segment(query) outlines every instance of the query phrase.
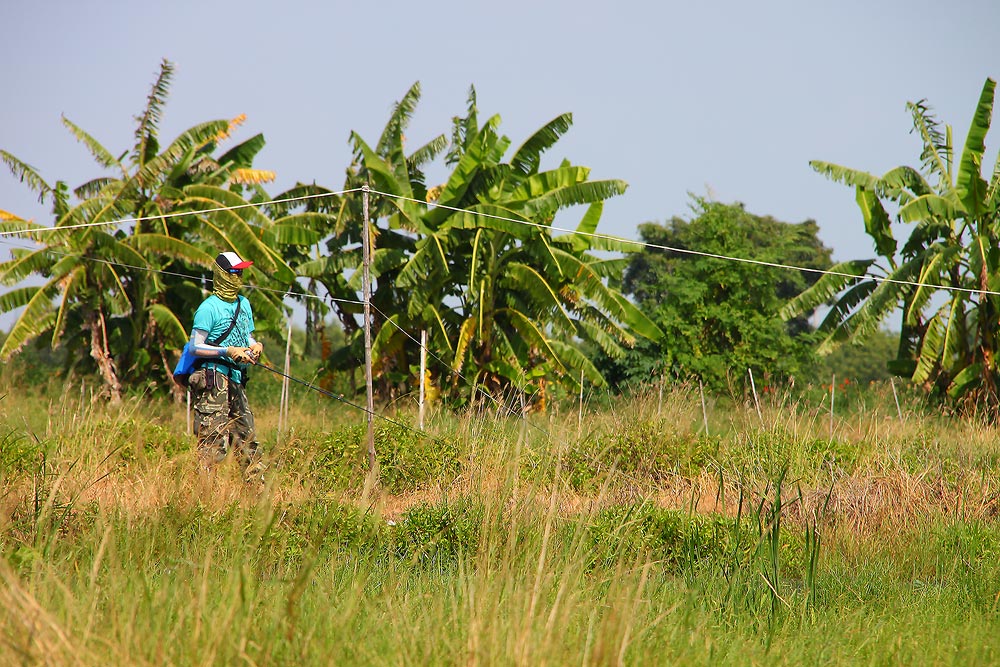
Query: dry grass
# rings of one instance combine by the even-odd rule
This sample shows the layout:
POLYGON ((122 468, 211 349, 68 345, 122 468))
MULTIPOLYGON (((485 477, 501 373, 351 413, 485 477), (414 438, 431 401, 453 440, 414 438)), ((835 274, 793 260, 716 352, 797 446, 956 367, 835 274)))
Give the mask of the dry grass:
MULTIPOLYGON (((654 482, 617 475, 596 495, 559 489, 557 510, 563 515, 590 512, 597 506, 645 501, 661 507, 729 515, 772 497, 769 475, 751 465, 735 472, 729 460, 735 455, 753 463, 760 438, 778 434, 792 445, 826 440, 863 453, 855 469, 847 470, 826 464, 804 477, 786 479, 784 504, 789 520, 802 523, 817 520, 865 535, 908 530, 928 516, 993 519, 998 513, 998 478, 990 461, 1000 458, 1000 434, 995 427, 975 421, 907 411, 900 420, 893 405, 873 401, 870 411, 847 414, 830 421, 822 406, 809 406, 778 395, 763 403, 760 417, 752 404, 740 405, 709 398, 703 414, 698 388, 682 385, 629 400, 618 409, 584 413, 582 421, 572 408, 533 418, 530 427, 493 414, 435 415, 431 427, 477 441, 499 431, 509 435, 468 456, 457 478, 393 494, 377 491, 370 496, 360 484, 338 494, 337 501, 353 503, 393 520, 416 505, 462 496, 539 495, 538 485, 524 484, 511 466, 525 446, 548 450, 550 463, 581 437, 614 432, 640 420, 652 421, 675 433, 702 431, 705 416, 720 445, 719 460, 692 475, 665 475, 654 482)), ((209 480, 199 474, 182 408, 137 398, 116 409, 86 400, 86 390, 64 395, 61 401, 33 399, 0 401, 0 417, 13 429, 20 428, 49 448, 44 479, 25 476, 1 480, 0 507, 8 518, 16 505, 44 483, 46 499, 118 510, 133 516, 151 516, 167 505, 221 508, 236 504, 251 507, 262 502, 285 506, 308 502, 317 495, 305 470, 310 456, 300 457, 297 468, 282 467, 282 455, 291 447, 310 450, 309 433, 321 433, 356 417, 333 405, 329 411, 291 409, 296 430, 275 441, 275 416, 266 410, 257 416, 260 433, 272 434, 264 449, 276 464, 267 489, 248 489, 240 480, 234 464, 227 462, 209 480), (189 445, 171 457, 143 452, 149 436, 143 429, 148 422, 160 425, 154 435, 169 433, 189 445)), ((536 502, 548 503, 545 492, 536 502)))
POLYGON ((276 438, 274 415, 258 408, 258 426, 272 465, 265 488, 248 488, 231 460, 210 477, 200 476, 182 410, 154 401, 134 400, 119 408, 87 402, 83 391, 50 402, 27 398, 0 400, 0 421, 21 435, 29 457, 0 470, 0 545, 25 545, 26 561, 0 555, 0 664, 185 664, 221 662, 322 664, 335 661, 374 664, 810 664, 833 659, 808 647, 827 646, 871 663, 911 627, 927 633, 915 609, 939 613, 926 625, 938 639, 964 632, 972 643, 990 636, 998 592, 974 569, 955 569, 951 599, 913 598, 912 570, 935 574, 938 554, 882 573, 870 568, 857 586, 851 577, 881 545, 879 567, 925 528, 957 519, 995 524, 998 508, 998 432, 994 426, 910 410, 902 416, 871 399, 871 409, 836 416, 832 424, 820 405, 769 396, 759 417, 754 406, 707 400, 710 440, 719 446, 707 463, 686 473, 666 472, 651 480, 612 471, 583 493, 566 482, 565 454, 581 443, 643 423, 666 439, 696 435, 705 428, 699 392, 688 385, 622 402, 613 409, 533 415, 531 426, 491 413, 432 416, 428 429, 467 443, 458 473, 395 493, 365 487, 361 477, 344 489, 322 485, 312 464, 323 435, 358 417, 339 408, 292 406, 293 431, 276 438), (769 583, 750 569, 740 598, 717 571, 676 577, 659 563, 638 557, 601 572, 588 571, 592 548, 582 528, 605 507, 636 503, 730 517, 770 506, 782 463, 783 528, 800 535, 810 526, 824 530, 824 549, 841 549, 838 571, 824 581, 825 606, 813 608, 800 582, 785 582, 778 603, 791 620, 771 636, 769 583), (405 559, 374 562, 379 554, 328 554, 300 541, 292 515, 325 510, 324 500, 353 505, 383 520, 396 520, 412 509, 458 498, 478 500, 493 530, 469 557, 424 569, 405 559), (247 522, 266 524, 275 514, 291 518, 267 544, 247 522), (180 542, 170 517, 210 516, 180 542), (884 609, 858 602, 868 591, 894 596, 884 609), (844 624, 867 628, 876 615, 876 633, 854 642, 844 624), (46 519, 63 511, 80 512, 55 534, 46 519), (136 560, 151 552, 171 562, 153 566, 136 560), (983 609, 974 624, 956 625, 953 619, 983 609), (262 561, 274 579, 255 578, 262 561), (24 513, 37 513, 34 537, 24 513), (535 453, 530 471, 523 462, 528 451, 535 453), (269 635, 253 635, 258 623, 269 635), (167 565, 181 576, 166 576, 167 565))

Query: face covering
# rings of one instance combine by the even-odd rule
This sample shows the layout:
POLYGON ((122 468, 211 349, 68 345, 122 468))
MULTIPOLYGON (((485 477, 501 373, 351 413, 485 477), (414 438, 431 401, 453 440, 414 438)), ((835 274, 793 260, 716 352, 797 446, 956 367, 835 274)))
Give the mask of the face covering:
POLYGON ((236 300, 238 292, 243 283, 242 276, 238 274, 232 274, 215 264, 213 282, 214 294, 225 301, 232 302, 236 300))

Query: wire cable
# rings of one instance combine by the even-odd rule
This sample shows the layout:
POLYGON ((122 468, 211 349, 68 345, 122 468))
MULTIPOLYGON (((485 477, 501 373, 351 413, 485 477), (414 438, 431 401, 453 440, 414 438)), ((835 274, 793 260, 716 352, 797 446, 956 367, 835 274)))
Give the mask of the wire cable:
POLYGON ((294 377, 258 360, 253 365, 267 370, 275 374, 313 390, 323 395, 334 399, 348 406, 363 412, 373 417, 427 438, 441 445, 447 445, 444 441, 426 432, 368 409, 347 399, 342 395, 324 389, 304 380, 294 377))
POLYGON ((526 220, 472 211, 433 202, 429 202, 369 189, 371 193, 385 197, 423 204, 457 212, 468 213, 484 217, 548 230, 561 232, 635 246, 639 248, 649 248, 728 261, 738 262, 774 268, 864 280, 868 279, 876 282, 896 284, 920 288, 927 287, 943 290, 975 294, 1000 296, 1000 292, 995 291, 953 286, 931 284, 866 274, 859 275, 851 273, 806 267, 725 255, 633 240, 600 233, 574 230, 526 220))
MULTIPOLYGON (((95 257, 83 256, 80 259, 110 266, 187 279, 197 282, 204 280, 205 276, 195 275, 110 261, 95 257)), ((244 285, 247 289, 311 299, 328 300, 336 302, 363 305, 363 301, 333 297, 329 294, 325 297, 315 294, 272 288, 256 285, 244 285)), ((31 248, 6 240, 0 239, 0 244, 9 245, 22 249, 49 253, 61 257, 71 257, 70 253, 60 252, 49 247, 43 248, 31 248)))
POLYGON ((363 188, 354 188, 337 192, 323 193, 235 205, 169 213, 131 218, 123 218, 109 221, 82 223, 71 225, 46 227, 42 226, 36 228, 20 230, 8 230, 0 231, 0 236, 13 236, 79 229, 141 222, 209 213, 261 207, 275 204, 305 201, 314 199, 346 195, 360 190, 363 188))

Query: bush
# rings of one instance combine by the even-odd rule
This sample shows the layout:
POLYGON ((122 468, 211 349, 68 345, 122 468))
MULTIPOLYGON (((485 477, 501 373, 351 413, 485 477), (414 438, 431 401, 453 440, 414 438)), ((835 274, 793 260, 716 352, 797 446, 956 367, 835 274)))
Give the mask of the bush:
POLYGON ((0 437, 0 480, 12 479, 36 468, 40 459, 44 454, 45 449, 41 443, 20 432, 11 429, 0 437))
POLYGON ((627 422, 618 430, 579 442, 570 448, 562 462, 571 486, 577 490, 592 490, 614 471, 637 478, 647 479, 654 483, 675 476, 694 476, 705 467, 718 451, 719 439, 691 432, 679 432, 662 420, 649 421, 627 422))
POLYGON ((819 438, 804 439, 779 426, 769 429, 737 434, 735 442, 719 455, 720 462, 742 476, 774 481, 787 472, 792 479, 810 479, 820 472, 829 473, 830 469, 849 474, 856 469, 864 453, 864 442, 851 442, 837 439, 819 438))
POLYGON ((301 555, 309 548, 321 553, 341 550, 345 551, 363 549, 375 552, 380 551, 379 545, 385 539, 382 523, 374 516, 356 507, 327 500, 314 500, 297 507, 282 519, 280 532, 290 541, 283 551, 290 556, 301 555))
POLYGON ((425 563, 439 563, 443 561, 453 561, 461 555, 471 553, 477 550, 483 518, 483 507, 470 501, 461 500, 453 503, 427 504, 417 505, 409 509, 394 526, 393 552, 399 557, 425 563))
MULTIPOLYGON (((376 427, 374 435, 376 454, 380 469, 380 481, 388 492, 399 492, 418 489, 429 483, 447 483, 448 479, 457 475, 461 467, 459 446, 454 439, 433 438, 403 424, 384 422, 376 427)), ((359 485, 367 473, 366 425, 345 426, 328 434, 318 445, 318 453, 312 464, 313 472, 319 475, 327 488, 348 488, 359 485)))
POLYGON ((722 561, 731 556, 733 548, 745 549, 754 542, 744 535, 745 530, 732 520, 719 516, 692 515, 676 510, 668 510, 647 504, 614 506, 601 511, 587 528, 593 551, 592 566, 614 567, 617 563, 632 563, 645 558, 663 563, 671 571, 678 573, 689 569, 702 561, 722 561))

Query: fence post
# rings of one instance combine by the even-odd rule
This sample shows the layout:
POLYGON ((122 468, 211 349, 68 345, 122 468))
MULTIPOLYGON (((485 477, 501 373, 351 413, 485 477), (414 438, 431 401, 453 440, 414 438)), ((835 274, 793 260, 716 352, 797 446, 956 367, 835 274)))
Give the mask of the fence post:
POLYGON ((279 417, 278 432, 280 438, 287 424, 290 387, 290 382, 288 378, 291 374, 290 363, 290 355, 292 331, 292 321, 289 317, 287 329, 286 347, 284 363, 284 369, 285 377, 282 378, 281 396, 279 408, 279 417))
POLYGON ((701 401, 701 405, 703 414, 703 418, 704 428, 706 436, 710 435, 709 434, 709 429, 706 406, 703 387, 703 382, 699 377, 699 386, 701 401))
POLYGON ((829 438, 831 442, 833 440, 834 424, 834 414, 835 392, 835 381, 836 377, 833 373, 831 380, 830 410, 829 427, 829 438))
POLYGON ((424 430, 425 400, 426 391, 425 386, 426 366, 427 344, 427 329, 421 330, 420 353, 420 369, 419 392, 419 413, 418 421, 420 430, 424 430))
POLYGON ((902 422, 902 417, 900 405, 896 388, 894 383, 894 379, 890 376, 890 381, 892 389, 897 410, 898 419, 902 422))
POLYGON ((372 360, 371 321, 371 290, 370 267, 373 241, 369 227, 369 187, 365 184, 362 188, 363 208, 362 235, 363 249, 363 289, 365 360, 365 371, 367 402, 367 445, 369 468, 371 473, 376 473, 376 454, 374 442, 374 410, 373 393, 372 360))
POLYGON ((762 425, 763 425, 763 419, 758 397, 753 376, 752 369, 748 368, 748 372, 751 383, 752 391, 755 405, 757 413, 762 425))

